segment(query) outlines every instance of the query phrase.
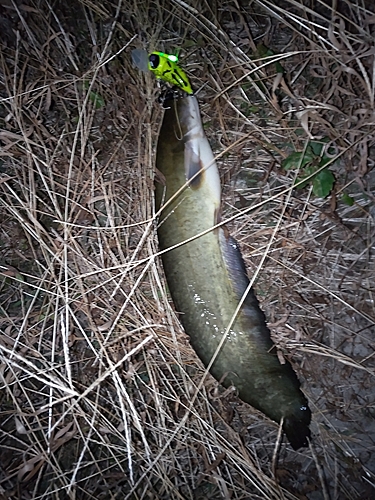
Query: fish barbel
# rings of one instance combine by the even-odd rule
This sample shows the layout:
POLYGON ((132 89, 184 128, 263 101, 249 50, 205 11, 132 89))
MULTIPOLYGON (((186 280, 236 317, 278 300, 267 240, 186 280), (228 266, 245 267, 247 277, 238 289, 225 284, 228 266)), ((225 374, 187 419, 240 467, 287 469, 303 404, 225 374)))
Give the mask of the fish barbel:
POLYGON ((175 307, 193 348, 207 368, 221 343, 222 345, 209 371, 225 388, 233 385, 237 390, 240 399, 261 411, 279 424, 283 418, 283 428, 294 450, 309 444, 311 414, 307 400, 300 388, 300 384, 290 362, 280 363, 266 324, 265 316, 252 289, 247 294, 233 321, 236 310, 249 284, 244 261, 237 243, 230 235, 225 226, 213 228, 218 222, 221 198, 221 188, 218 170, 210 146, 203 130, 198 103, 195 96, 176 97, 171 94, 164 103, 166 107, 157 147, 156 165, 166 183, 156 183, 156 209, 162 208, 158 226, 158 236, 166 278, 175 307), (207 231, 204 235, 193 238, 207 231))

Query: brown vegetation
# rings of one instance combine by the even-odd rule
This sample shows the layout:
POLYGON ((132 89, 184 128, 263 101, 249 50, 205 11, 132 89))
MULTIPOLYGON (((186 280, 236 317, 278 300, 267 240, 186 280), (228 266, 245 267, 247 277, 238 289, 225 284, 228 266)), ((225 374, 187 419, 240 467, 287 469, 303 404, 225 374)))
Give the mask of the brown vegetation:
POLYGON ((375 14, 373 2, 337 2, 256 0, 252 2, 203 2, 172 0, 166 2, 90 1, 0 0, 0 470, 0 498, 19 499, 285 499, 373 499, 375 482, 374 361, 375 106, 375 14), (197 393, 204 371, 177 320, 167 293, 157 247, 153 201, 155 147, 162 113, 157 101, 159 89, 154 77, 131 66, 130 51, 135 47, 170 52, 180 49, 180 61, 197 93, 208 138, 217 156, 223 184, 223 218, 240 245, 281 354, 293 362, 313 411, 311 448, 294 453, 281 437, 278 426, 244 404, 209 377, 197 393), (331 193, 323 198, 314 194, 313 174, 303 163, 312 142, 328 142, 308 167, 329 168, 335 180, 331 193), (304 187, 293 187, 302 175, 310 175, 304 187), (293 169, 284 168, 294 153, 293 169))

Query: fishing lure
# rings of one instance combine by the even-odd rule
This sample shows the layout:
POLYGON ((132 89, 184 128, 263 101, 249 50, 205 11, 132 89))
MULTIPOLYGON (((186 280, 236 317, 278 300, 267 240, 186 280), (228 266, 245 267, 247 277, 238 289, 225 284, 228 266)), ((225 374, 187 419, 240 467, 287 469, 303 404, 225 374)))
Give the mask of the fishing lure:
POLYGON ((162 52, 153 52, 149 54, 145 51, 141 49, 134 49, 132 52, 132 59, 134 63, 140 70, 145 71, 150 70, 158 78, 170 84, 178 87, 188 94, 193 94, 193 91, 186 73, 177 65, 178 57, 173 55, 166 54, 162 52))

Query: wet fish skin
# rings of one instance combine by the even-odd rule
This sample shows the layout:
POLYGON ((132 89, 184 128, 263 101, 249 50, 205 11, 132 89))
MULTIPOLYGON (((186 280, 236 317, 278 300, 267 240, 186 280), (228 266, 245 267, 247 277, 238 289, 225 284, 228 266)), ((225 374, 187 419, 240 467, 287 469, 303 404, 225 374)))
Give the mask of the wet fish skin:
MULTIPOLYGON (((194 179, 163 210, 159 219, 158 234, 160 249, 167 249, 213 227, 218 221, 221 193, 219 175, 210 146, 203 131, 198 104, 195 95, 168 100, 158 141, 156 167, 165 176, 165 185, 156 183, 156 208, 169 201, 186 183, 187 179, 194 179)), ((208 366, 249 283, 244 262, 238 245, 225 227, 219 227, 196 239, 164 253, 162 257, 164 270, 175 307, 180 314, 180 319, 195 351, 204 364, 208 366)), ((311 413, 297 377, 289 362, 280 364, 272 342, 266 320, 253 291, 250 290, 231 328, 223 345, 210 370, 211 374, 226 387, 234 384, 241 399, 261 411, 276 422, 284 418, 283 428, 293 448, 309 446, 311 413)))

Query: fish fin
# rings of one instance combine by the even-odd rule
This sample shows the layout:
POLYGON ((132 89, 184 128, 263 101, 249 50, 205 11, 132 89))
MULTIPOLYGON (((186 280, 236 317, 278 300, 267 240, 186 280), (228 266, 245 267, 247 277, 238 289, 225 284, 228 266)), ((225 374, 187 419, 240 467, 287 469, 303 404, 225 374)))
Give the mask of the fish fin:
MULTIPOLYGON (((238 242, 229 234, 228 230, 224 225, 221 237, 219 241, 223 257, 235 291, 239 301, 247 289, 249 284, 249 280, 245 264, 238 242)), ((252 288, 248 292, 244 302, 244 313, 245 315, 249 310, 254 320, 257 315, 260 324, 266 324, 265 317, 259 306, 259 303, 252 288)), ((271 348, 271 342, 270 344, 267 349, 271 348)))
POLYGON ((194 145, 192 141, 186 141, 184 151, 185 171, 186 179, 189 183, 192 188, 198 188, 200 185, 202 180, 203 172, 199 149, 200 146, 194 145))

